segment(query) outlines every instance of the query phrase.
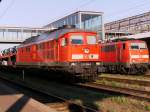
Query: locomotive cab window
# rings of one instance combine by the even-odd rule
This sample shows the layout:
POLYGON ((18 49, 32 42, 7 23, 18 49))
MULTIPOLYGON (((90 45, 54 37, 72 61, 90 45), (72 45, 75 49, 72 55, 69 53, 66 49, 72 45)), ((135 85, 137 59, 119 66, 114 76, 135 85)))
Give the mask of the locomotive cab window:
POLYGON ((146 49, 147 48, 145 43, 131 43, 131 49, 136 49, 134 50, 139 49, 146 49))
POLYGON ((87 44, 96 44, 96 36, 87 36, 87 44))
POLYGON ((131 49, 135 50, 139 49, 139 47, 138 43, 131 43, 131 49))
POLYGON ((83 36, 81 35, 72 35, 70 39, 71 39, 71 44, 83 44, 83 36))
POLYGON ((147 47, 145 43, 139 43, 139 48, 142 49, 147 49, 147 47))

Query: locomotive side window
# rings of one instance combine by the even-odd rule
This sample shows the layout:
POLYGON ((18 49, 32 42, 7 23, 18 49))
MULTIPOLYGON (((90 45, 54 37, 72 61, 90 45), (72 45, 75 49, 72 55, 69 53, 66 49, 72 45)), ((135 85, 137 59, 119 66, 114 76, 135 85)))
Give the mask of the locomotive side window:
POLYGON ((26 52, 30 52, 30 47, 27 47, 26 50, 26 52))
POLYGON ((67 39, 66 38, 62 38, 61 42, 61 46, 66 46, 67 44, 67 39))
POLYGON ((147 47, 145 43, 139 43, 139 48, 142 49, 146 49, 147 47))
POLYGON ((123 50, 125 50, 126 46, 124 42, 123 45, 123 50))
POLYGON ((94 36, 87 36, 87 44, 96 44, 96 37, 94 36))
POLYGON ((139 49, 147 49, 147 47, 145 43, 131 43, 131 49, 136 49, 134 50, 139 49))
POLYGON ((44 43, 42 43, 38 45, 38 49, 40 50, 44 49, 45 45, 44 47, 44 43))
POLYGON ((131 49, 135 49, 133 50, 139 49, 139 47, 138 43, 131 43, 131 49))
POLYGON ((83 36, 81 35, 72 35, 71 38, 71 44, 83 44, 83 36))

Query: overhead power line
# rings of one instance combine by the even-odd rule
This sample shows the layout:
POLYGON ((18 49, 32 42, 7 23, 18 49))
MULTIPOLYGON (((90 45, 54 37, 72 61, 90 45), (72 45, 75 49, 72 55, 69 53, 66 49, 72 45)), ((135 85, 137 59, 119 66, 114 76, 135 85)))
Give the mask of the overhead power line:
MULTIPOLYGON (((95 0, 85 0, 87 2, 85 2, 80 5, 77 6, 79 7, 77 7, 72 10, 71 10, 68 12, 64 14, 60 15, 60 16, 53 19, 52 18, 52 22, 55 21, 63 16, 68 15, 75 12, 75 11, 79 11, 81 7, 82 8, 85 7, 89 5, 90 5, 90 4, 95 2, 95 0)), ((82 0, 82 1, 83 1, 83 0, 82 0)))
POLYGON ((134 9, 137 9, 138 8, 146 5, 149 4, 150 0, 146 1, 145 0, 141 1, 141 3, 135 4, 133 5, 135 6, 121 10, 117 12, 115 12, 111 14, 107 15, 107 17, 110 17, 123 14, 124 13, 126 13, 134 9))
MULTIPOLYGON (((16 0, 11 0, 10 4, 8 4, 8 5, 4 11, 3 11, 1 15, 0 13, 0 19, 5 16, 5 15, 8 11, 13 5, 15 1, 16 0)), ((0 0, 1 3, 2 0, 0 0)))

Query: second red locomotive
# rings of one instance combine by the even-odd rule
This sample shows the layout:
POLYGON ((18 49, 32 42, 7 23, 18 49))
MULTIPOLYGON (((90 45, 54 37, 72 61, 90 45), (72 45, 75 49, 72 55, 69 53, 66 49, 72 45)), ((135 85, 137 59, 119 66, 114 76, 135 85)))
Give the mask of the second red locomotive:
POLYGON ((100 68, 106 71, 107 72, 115 72, 129 74, 142 74, 146 72, 147 71, 147 67, 149 62, 149 55, 147 46, 145 42, 140 40, 130 40, 120 41, 119 39, 119 41, 100 44, 101 51, 100 54, 101 59, 100 59, 102 63, 100 68))

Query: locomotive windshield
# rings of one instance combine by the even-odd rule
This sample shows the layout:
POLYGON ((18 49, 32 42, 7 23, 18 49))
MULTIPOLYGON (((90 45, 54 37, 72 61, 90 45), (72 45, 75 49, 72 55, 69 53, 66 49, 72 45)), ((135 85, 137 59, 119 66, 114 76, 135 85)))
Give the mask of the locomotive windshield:
POLYGON ((81 35, 72 35, 71 38, 71 44, 83 44, 83 36, 81 35))
POLYGON ((147 48, 145 43, 131 43, 131 49, 136 49, 134 50, 139 49, 147 49, 147 48))
POLYGON ((87 36, 87 44, 96 44, 96 36, 87 36))

